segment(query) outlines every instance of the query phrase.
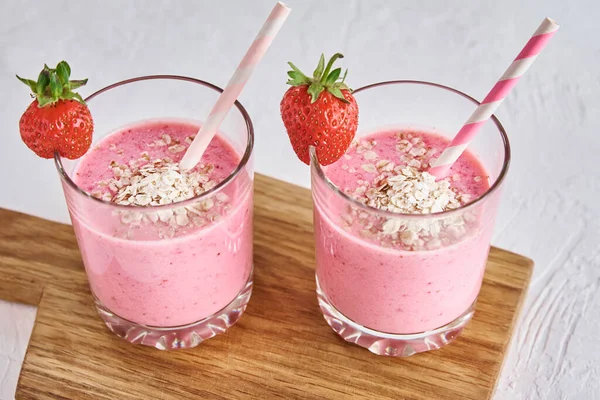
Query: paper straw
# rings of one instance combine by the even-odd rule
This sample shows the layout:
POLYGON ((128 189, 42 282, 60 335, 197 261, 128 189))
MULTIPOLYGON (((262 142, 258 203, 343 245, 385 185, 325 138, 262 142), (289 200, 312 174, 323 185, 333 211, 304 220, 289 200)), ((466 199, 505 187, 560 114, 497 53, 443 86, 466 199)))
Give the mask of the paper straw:
POLYGON ((201 159, 203 154, 212 140, 221 124, 241 92, 256 66, 262 58, 292 10, 280 1, 275 6, 225 88, 215 104, 207 118, 180 162, 180 168, 184 170, 192 169, 201 159))
POLYGON ((442 153, 428 172, 439 179, 445 177, 453 164, 460 156, 474 138, 480 129, 496 110, 518 81, 535 60, 538 54, 542 51, 559 27, 552 19, 546 18, 541 24, 513 62, 463 126, 446 149, 442 153))

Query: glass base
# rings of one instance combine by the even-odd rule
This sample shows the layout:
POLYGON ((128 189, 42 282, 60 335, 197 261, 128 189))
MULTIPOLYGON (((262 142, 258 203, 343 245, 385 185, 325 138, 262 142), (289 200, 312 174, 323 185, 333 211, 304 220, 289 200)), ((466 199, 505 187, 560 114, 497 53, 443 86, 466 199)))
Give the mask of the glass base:
POLYGON ((420 333, 408 334, 394 334, 381 332, 359 325, 345 316, 332 305, 325 294, 321 289, 317 278, 317 293, 319 305, 326 321, 331 328, 346 341, 359 345, 378 355, 406 357, 422 352, 438 349, 450 343, 456 338, 471 319, 474 313, 475 302, 458 318, 446 325, 433 330, 420 333))
POLYGON ((224 332, 238 321, 244 312, 251 296, 253 287, 253 276, 252 271, 245 286, 235 299, 225 307, 213 315, 196 322, 182 326, 168 327, 145 326, 125 319, 110 311, 97 298, 95 302, 97 311, 109 329, 118 336, 133 344, 139 344, 154 347, 160 350, 170 350, 192 348, 197 346, 204 341, 224 332))

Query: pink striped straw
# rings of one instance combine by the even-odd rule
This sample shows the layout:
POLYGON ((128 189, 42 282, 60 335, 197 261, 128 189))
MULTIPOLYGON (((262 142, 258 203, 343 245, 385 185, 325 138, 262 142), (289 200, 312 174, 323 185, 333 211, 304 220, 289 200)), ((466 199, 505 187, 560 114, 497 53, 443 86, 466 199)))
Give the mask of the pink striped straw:
POLYGON ((535 60, 538 54, 542 51, 559 27, 552 19, 546 18, 541 24, 513 62, 463 126, 446 149, 442 152, 428 172, 439 179, 445 177, 453 164, 460 156, 477 134, 479 130, 498 108, 504 99, 535 60))
POLYGON ((275 6, 231 78, 193 141, 180 162, 180 168, 184 170, 192 169, 201 159, 203 155, 229 111, 240 94, 255 68, 264 55, 292 10, 280 1, 275 6))

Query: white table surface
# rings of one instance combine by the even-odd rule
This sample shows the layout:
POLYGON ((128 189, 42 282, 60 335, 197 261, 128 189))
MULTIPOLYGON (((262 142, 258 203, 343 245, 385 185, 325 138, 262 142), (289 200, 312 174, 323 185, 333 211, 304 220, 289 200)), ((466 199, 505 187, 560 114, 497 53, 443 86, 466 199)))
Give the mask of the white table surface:
MULTIPOLYGON (((533 280, 499 383, 495 399, 600 399, 600 189, 600 175, 597 170, 600 148, 600 30, 593 16, 600 17, 600 1, 556 1, 410 1, 288 0, 294 11, 240 98, 249 111, 256 128, 256 171, 308 187, 308 169, 295 159, 279 117, 279 101, 286 88, 286 63, 289 59, 311 73, 319 54, 340 51, 347 55, 342 64, 350 69, 349 81, 354 88, 377 81, 395 79, 429 80, 453 86, 481 99, 528 39, 543 17, 551 16, 563 27, 498 112, 512 140, 513 159, 493 244, 529 256, 536 262, 533 280)), ((194 76, 224 86, 275 1, 269 0, 253 1, 62 1, 2 0, 0 7, 0 86, 3 100, 0 107, 0 168, 5 180, 0 192, 0 206, 64 222, 68 220, 59 181, 51 163, 34 157, 20 141, 16 123, 29 102, 27 89, 13 77, 15 73, 34 79, 44 62, 54 65, 63 58, 71 63, 75 78, 90 77, 89 86, 81 91, 84 95, 113 82, 138 75, 164 73, 194 76)), ((0 400, 12 400, 20 367, 35 316, 34 308, 0 302, 0 400)))

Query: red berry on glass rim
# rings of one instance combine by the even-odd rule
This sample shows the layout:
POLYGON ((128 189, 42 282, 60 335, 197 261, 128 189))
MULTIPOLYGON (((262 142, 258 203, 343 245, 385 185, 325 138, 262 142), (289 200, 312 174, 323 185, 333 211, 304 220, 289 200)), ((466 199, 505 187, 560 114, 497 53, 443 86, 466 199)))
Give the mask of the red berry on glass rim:
POLYGON ((331 70, 334 63, 338 58, 343 58, 342 54, 336 53, 329 61, 325 68, 325 59, 322 54, 319 63, 311 78, 305 75, 292 63, 288 63, 292 69, 288 74, 290 78, 287 83, 293 86, 286 91, 280 105, 281 115, 293 148, 300 160, 309 165, 309 146, 315 146, 319 163, 323 165, 329 165, 340 159, 346 152, 355 136, 358 124, 358 105, 345 81, 347 70, 341 78, 341 68, 331 70))
POLYGON ((28 107, 21 117, 19 124, 19 128, 22 140, 27 146, 41 158, 53 158, 55 152, 69 159, 76 159, 84 155, 91 146, 93 129, 93 121, 90 111, 80 95, 72 91, 88 83, 87 79, 69 81, 71 70, 66 61, 61 61, 54 70, 45 65, 36 81, 16 77, 30 88, 35 99, 28 107))

